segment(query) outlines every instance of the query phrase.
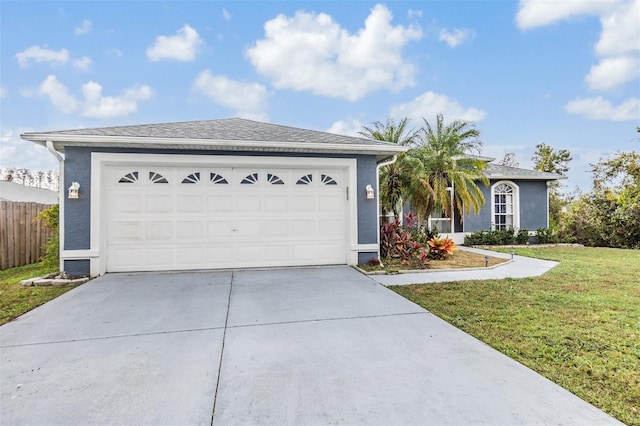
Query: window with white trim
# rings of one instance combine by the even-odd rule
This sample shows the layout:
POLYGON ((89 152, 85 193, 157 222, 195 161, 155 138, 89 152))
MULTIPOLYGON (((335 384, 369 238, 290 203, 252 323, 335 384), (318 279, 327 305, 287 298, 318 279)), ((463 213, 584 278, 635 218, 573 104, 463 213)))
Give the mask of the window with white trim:
POLYGON ((508 229, 513 228, 515 229, 519 227, 518 206, 518 186, 512 182, 502 181, 492 185, 492 219, 493 229, 508 229))

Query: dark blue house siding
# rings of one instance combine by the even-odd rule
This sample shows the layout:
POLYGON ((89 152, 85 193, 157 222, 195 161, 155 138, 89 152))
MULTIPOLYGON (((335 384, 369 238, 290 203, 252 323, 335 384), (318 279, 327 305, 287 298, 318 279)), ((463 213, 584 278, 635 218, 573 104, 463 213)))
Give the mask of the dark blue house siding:
MULTIPOLYGON (((520 228, 525 228, 533 231, 539 228, 547 227, 547 183, 543 180, 506 180, 519 186, 519 200, 520 208, 519 212, 520 224, 520 228)), ((476 215, 472 214, 464 217, 464 232, 474 232, 491 229, 493 220, 491 209, 491 187, 499 180, 492 180, 489 186, 480 185, 485 201, 485 207, 476 215)))
POLYGON ((519 185, 520 191, 520 228, 525 228, 531 231, 535 231, 539 228, 545 228, 548 226, 547 219, 547 186, 546 181, 535 180, 537 181, 516 181, 515 183, 519 185))
MULTIPOLYGON (((357 232, 358 244, 377 244, 377 223, 376 200, 367 200, 364 188, 368 183, 377 191, 376 166, 376 157, 371 155, 341 155, 298 153, 271 153, 231 151, 222 151, 139 149, 120 149, 77 147, 65 147, 64 184, 67 189, 74 180, 80 184, 80 199, 65 199, 65 205, 64 218, 65 222, 64 237, 64 249, 69 250, 90 249, 91 158, 91 152, 151 154, 191 155, 273 156, 284 157, 353 158, 357 160, 357 185, 356 192, 358 208, 357 217, 358 228, 357 232)), ((74 270, 75 275, 89 275, 89 262, 65 261, 65 270, 69 268, 74 270)), ((372 257, 377 257, 377 252, 367 253, 360 256, 366 262, 372 257)))

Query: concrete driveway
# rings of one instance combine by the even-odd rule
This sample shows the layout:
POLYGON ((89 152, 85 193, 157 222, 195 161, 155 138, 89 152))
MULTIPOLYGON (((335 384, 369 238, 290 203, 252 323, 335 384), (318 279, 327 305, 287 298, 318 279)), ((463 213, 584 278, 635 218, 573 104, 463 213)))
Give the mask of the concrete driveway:
POLYGON ((5 424, 131 424, 178 425, 201 424, 227 425, 240 424, 304 425, 319 424, 371 425, 452 424, 620 424, 575 396, 348 267, 151 274, 110 274, 92 281, 0 328, 0 423, 5 424))

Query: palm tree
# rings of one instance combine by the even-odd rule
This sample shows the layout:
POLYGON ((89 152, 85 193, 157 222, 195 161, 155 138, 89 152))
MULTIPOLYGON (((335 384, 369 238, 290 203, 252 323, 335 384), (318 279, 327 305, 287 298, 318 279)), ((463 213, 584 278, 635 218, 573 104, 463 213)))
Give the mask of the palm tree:
MULTIPOLYGON (((403 153, 398 156, 396 162, 382 167, 380 171, 380 201, 383 211, 392 211, 396 217, 399 217, 403 204, 406 199, 412 185, 412 177, 419 165, 409 153, 403 153)), ((363 131, 358 133, 368 138, 376 140, 389 142, 404 146, 414 146, 418 133, 415 129, 408 130, 409 118, 404 118, 397 124, 390 118, 384 123, 378 121, 374 122, 372 128, 365 126, 363 131)))
POLYGON ((456 120, 445 126, 442 114, 437 115, 435 128, 424 118, 424 126, 420 129, 417 145, 411 154, 421 163, 420 173, 415 176, 417 184, 412 185, 409 196, 413 206, 421 215, 426 216, 436 210, 441 210, 448 217, 452 217, 452 208, 470 214, 472 209, 477 214, 484 204, 484 197, 477 183, 490 184, 483 171, 487 166, 486 162, 472 155, 474 151, 479 153, 482 144, 479 138, 479 132, 472 123, 456 120), (452 197, 449 187, 454 188, 452 197))

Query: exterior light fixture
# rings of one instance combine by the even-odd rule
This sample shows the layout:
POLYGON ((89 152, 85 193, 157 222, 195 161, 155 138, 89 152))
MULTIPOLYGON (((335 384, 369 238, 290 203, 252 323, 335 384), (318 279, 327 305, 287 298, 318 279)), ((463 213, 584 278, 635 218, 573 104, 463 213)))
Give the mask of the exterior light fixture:
POLYGON ((511 258, 513 260, 515 252, 515 250, 513 249, 510 250, 511 258))
POLYGON ((370 184, 368 184, 365 189, 366 191, 366 198, 369 199, 374 199, 374 190, 370 184))
POLYGON ((74 181, 68 189, 68 198, 71 199, 78 199, 79 197, 79 191, 80 185, 79 183, 74 181))
POLYGON ((485 267, 488 267, 489 259, 490 259, 488 255, 485 255, 484 260, 485 258, 485 267))

